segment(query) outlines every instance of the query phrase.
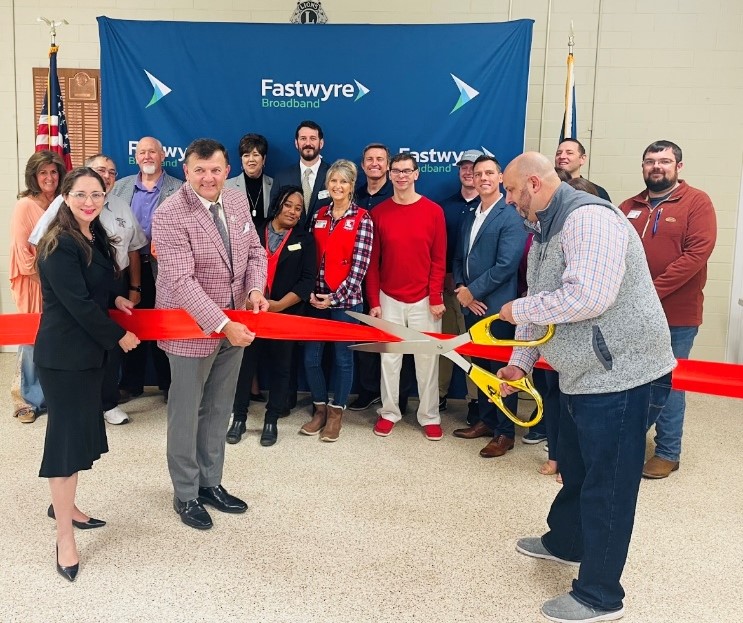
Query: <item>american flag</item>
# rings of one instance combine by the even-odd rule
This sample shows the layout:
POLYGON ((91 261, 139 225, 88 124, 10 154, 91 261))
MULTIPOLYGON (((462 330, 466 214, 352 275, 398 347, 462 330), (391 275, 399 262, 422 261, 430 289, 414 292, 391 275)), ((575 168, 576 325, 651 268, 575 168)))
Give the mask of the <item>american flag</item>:
POLYGON ((73 168, 71 157, 70 145, 68 129, 57 72, 57 56, 58 46, 52 45, 49 50, 50 66, 47 82, 47 88, 41 111, 37 132, 35 151, 49 150, 58 153, 64 161, 68 171, 73 168))

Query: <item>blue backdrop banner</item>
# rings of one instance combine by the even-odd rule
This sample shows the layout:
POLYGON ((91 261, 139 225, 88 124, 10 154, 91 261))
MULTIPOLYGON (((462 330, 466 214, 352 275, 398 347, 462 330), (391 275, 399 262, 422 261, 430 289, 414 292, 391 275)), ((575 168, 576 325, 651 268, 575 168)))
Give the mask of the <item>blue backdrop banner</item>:
POLYGON ((473 148, 491 152, 504 164, 523 151, 532 27, 531 19, 502 23, 436 25, 305 25, 126 21, 100 17, 103 150, 114 158, 121 176, 138 171, 133 158, 137 139, 148 134, 161 140, 166 150, 166 171, 183 179, 182 160, 187 145, 196 137, 212 137, 224 143, 230 152, 233 177, 240 169, 237 147, 240 137, 249 131, 266 135, 270 146, 265 171, 270 175, 298 160, 293 136, 298 122, 311 118, 323 127, 325 138, 323 157, 329 162, 342 157, 359 162, 362 148, 371 141, 387 144, 391 152, 414 151, 422 171, 417 189, 435 200, 449 196, 458 186, 455 164, 462 151, 473 148))

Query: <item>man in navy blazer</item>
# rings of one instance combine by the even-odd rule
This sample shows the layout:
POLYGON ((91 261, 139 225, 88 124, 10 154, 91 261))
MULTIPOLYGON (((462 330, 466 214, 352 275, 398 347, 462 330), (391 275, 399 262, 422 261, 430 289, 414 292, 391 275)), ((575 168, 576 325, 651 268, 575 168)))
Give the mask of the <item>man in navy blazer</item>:
POLYGON ((325 179, 329 165, 322 160, 320 153, 324 145, 322 128, 312 120, 304 120, 298 126, 295 133, 295 146, 300 156, 300 161, 275 175, 271 193, 272 203, 283 186, 292 185, 302 187, 304 192, 305 206, 305 214, 302 226, 308 227, 312 220, 312 215, 322 207, 331 204, 331 199, 325 185, 325 179))
MULTIPOLYGON (((500 188, 503 170, 495 157, 483 155, 475 160, 473 172, 474 182, 481 202, 463 218, 452 267, 457 299, 462 306, 467 330, 484 317, 497 313, 504 302, 517 297, 517 272, 524 250, 527 235, 521 218, 506 202, 500 188)), ((471 439, 492 435, 492 439, 480 452, 480 457, 489 458, 501 456, 514 447, 515 426, 482 392, 478 391, 480 421, 473 426, 453 431, 456 437, 471 439)), ((491 332, 495 337, 514 338, 514 326, 497 320, 491 327, 491 332)), ((494 373, 506 363, 472 358, 476 364, 494 373)), ((517 393, 504 402, 514 414, 517 409, 517 393)))

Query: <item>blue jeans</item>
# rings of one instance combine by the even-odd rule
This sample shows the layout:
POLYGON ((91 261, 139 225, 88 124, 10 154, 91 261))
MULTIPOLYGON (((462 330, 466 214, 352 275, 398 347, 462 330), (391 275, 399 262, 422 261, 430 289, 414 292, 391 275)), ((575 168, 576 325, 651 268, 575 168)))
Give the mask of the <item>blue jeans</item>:
POLYGON ((46 406, 42 388, 37 373, 36 367, 33 360, 34 348, 32 345, 23 345, 18 347, 18 355, 20 359, 20 390, 22 399, 38 413, 42 411, 46 410, 46 406))
MULTIPOLYGON (((352 386, 354 370, 353 363, 353 351, 349 350, 347 342, 334 342, 334 364, 331 376, 334 380, 333 395, 333 404, 345 409, 352 386)), ((322 361, 325 342, 315 341, 307 341, 304 347, 304 360, 306 380, 309 387, 313 402, 322 403, 328 403, 328 387, 322 367, 322 361)), ((347 315, 346 311, 361 311, 362 307, 360 304, 347 309, 334 309, 322 310, 326 313, 315 313, 320 310, 313 310, 313 316, 354 324, 358 324, 358 321, 347 315)))
POLYGON ((578 578, 574 580, 571 595, 584 604, 604 610, 621 609, 624 593, 620 581, 630 542, 644 459, 646 430, 664 405, 670 390, 670 374, 654 381, 626 391, 602 394, 562 395, 562 403, 557 458, 564 484, 552 504, 548 517, 549 530, 542 538, 543 544, 552 554, 564 559, 581 562, 578 578))
MULTIPOLYGON (((669 461, 680 461, 681 444, 685 411, 685 391, 672 390, 664 407, 655 424, 656 435, 654 440, 656 445, 655 455, 669 461)), ((676 359, 684 359, 688 358, 695 338, 698 332, 698 327, 677 327, 670 327, 672 351, 676 359)))

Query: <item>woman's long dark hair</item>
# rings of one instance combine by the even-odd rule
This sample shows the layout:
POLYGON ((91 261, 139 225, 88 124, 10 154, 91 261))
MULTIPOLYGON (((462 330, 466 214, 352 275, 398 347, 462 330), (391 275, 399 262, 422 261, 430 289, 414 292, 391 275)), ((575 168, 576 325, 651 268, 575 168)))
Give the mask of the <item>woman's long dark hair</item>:
MULTIPOLYGON (((284 203, 292 194, 298 193, 300 196, 304 197, 302 188, 294 185, 287 185, 281 187, 273 202, 271 202, 268 212, 268 219, 273 220, 279 214, 284 203)), ((306 215, 307 211, 307 206, 304 206, 303 214, 306 215)))
MULTIPOLYGON (((38 243, 36 262, 45 259, 55 251, 58 245, 59 237, 64 234, 69 235, 83 251, 88 265, 92 263, 93 250, 88 239, 83 235, 75 218, 68 205, 63 201, 57 213, 51 221, 46 232, 38 243)), ((60 193, 64 196, 69 195, 76 181, 81 178, 88 177, 96 179, 101 185, 101 190, 105 193, 105 184, 99 174, 89 167, 79 167, 66 174, 60 193)), ((100 221, 98 216, 91 223, 91 231, 97 239, 106 241, 105 247, 113 264, 116 278, 120 275, 120 269, 116 261, 116 253, 110 237, 100 221)))

